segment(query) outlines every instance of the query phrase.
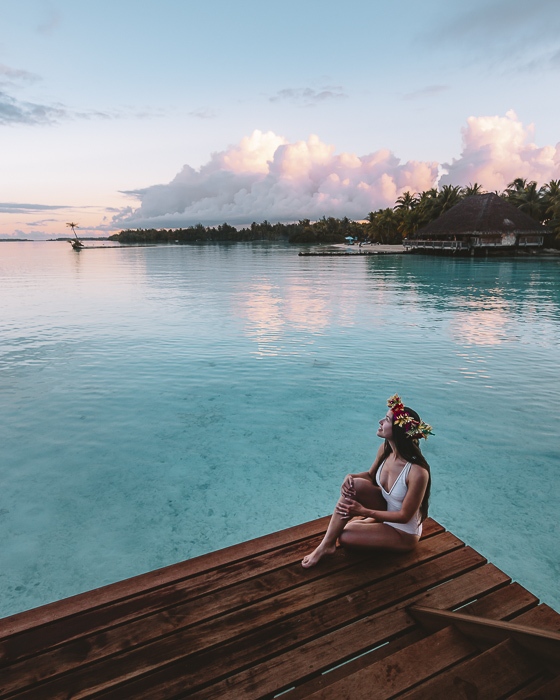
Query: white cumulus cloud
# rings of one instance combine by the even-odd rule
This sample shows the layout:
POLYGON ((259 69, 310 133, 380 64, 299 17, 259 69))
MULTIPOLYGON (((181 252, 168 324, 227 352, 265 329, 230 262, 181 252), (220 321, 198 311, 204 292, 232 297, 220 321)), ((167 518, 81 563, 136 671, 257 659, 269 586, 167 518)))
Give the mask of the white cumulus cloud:
POLYGON ((440 179, 440 184, 464 185, 476 182, 481 183, 486 190, 503 190, 509 182, 518 177, 536 181, 540 184, 560 177, 560 145, 539 147, 534 142, 534 128, 532 124, 525 127, 511 109, 504 117, 497 116, 471 117, 467 120, 467 126, 462 130, 463 148, 459 158, 443 164, 447 173, 440 179))
POLYGON ((208 162, 197 170, 186 164, 171 182, 128 192, 139 200, 139 207, 124 209, 113 217, 112 228, 174 228, 197 224, 214 225, 225 222, 242 225, 265 220, 287 222, 307 218, 313 219, 329 216, 363 219, 370 211, 394 205, 396 199, 405 191, 419 192, 434 187, 443 171, 439 184, 467 185, 478 181, 486 190, 502 190, 516 177, 535 180, 540 184, 560 177, 560 145, 539 147, 534 142, 534 127, 524 126, 512 110, 504 116, 470 117, 462 131, 463 145, 460 157, 448 163, 413 161, 403 162, 390 150, 384 149, 362 156, 351 153, 336 153, 334 146, 322 142, 318 136, 312 135, 305 141, 290 142, 275 133, 256 131, 228 149, 213 154, 208 162))
POLYGON ((290 142, 275 133, 257 131, 226 150, 212 155, 210 161, 198 170, 186 165, 170 183, 129 192, 140 200, 140 206, 132 211, 125 211, 114 219, 115 226, 143 227, 179 227, 200 223, 211 225, 226 221, 232 224, 245 224, 266 219, 274 221, 294 221, 299 219, 332 216, 361 219, 374 209, 393 205, 396 198, 406 190, 418 191, 432 187, 437 177, 438 164, 434 162, 401 162, 390 150, 382 150, 363 156, 350 153, 336 154, 334 146, 325 143, 312 134, 307 141, 290 142))

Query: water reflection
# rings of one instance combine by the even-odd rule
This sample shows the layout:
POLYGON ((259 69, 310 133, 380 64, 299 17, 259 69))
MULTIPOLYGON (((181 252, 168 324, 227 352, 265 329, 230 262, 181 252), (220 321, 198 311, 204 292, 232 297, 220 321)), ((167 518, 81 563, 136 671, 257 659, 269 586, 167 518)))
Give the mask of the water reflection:
POLYGON ((256 355, 267 355, 290 354, 294 352, 292 334, 306 334, 308 343, 313 343, 313 338, 322 335, 335 326, 348 327, 354 326, 359 307, 361 276, 357 278, 352 274, 352 270, 336 269, 330 271, 332 279, 326 280, 324 270, 307 266, 301 270, 295 270, 289 275, 258 277, 250 267, 245 270, 248 279, 240 278, 238 288, 231 301, 232 314, 243 321, 245 336, 257 343, 256 355))
MULTIPOLYGON (((300 284, 293 284, 288 287, 285 303, 285 311, 287 320, 296 328, 301 331, 319 332, 327 328, 332 319, 334 311, 329 302, 329 296, 323 291, 315 289, 308 285, 300 284)), ((343 301, 342 306, 346 305, 343 301)))
POLYGON ((508 328, 516 317, 523 317, 524 323, 536 317, 556 317, 560 309, 560 262, 556 259, 501 260, 437 258, 410 256, 394 256, 390 261, 381 257, 368 260, 368 276, 374 283, 373 288, 380 301, 388 288, 400 304, 413 307, 420 304, 425 313, 437 311, 453 312, 455 316, 454 333, 460 342, 483 344, 494 344, 506 341, 508 331, 516 333, 515 329, 508 328))
POLYGON ((251 284, 245 292, 237 297, 237 302, 235 306, 237 313, 245 319, 246 323, 245 327, 247 336, 257 343, 257 355, 278 355, 282 350, 281 344, 282 332, 285 322, 282 306, 282 299, 278 289, 266 280, 259 283, 251 284))
POLYGON ((449 325, 451 337, 459 343, 466 345, 481 345, 486 346, 499 345, 508 340, 509 314, 504 310, 486 308, 486 302, 478 303, 471 300, 465 303, 465 311, 451 315, 449 325))

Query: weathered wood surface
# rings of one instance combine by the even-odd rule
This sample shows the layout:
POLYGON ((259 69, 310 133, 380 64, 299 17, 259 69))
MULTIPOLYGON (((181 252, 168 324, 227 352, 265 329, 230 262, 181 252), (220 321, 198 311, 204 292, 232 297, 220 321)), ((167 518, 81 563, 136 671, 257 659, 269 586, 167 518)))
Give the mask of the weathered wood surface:
POLYGON ((156 700, 160 698, 232 699, 271 698, 282 691, 287 700, 306 698, 378 698, 557 697, 559 680, 552 667, 535 652, 504 636, 484 642, 450 624, 468 616, 507 623, 498 629, 536 628, 536 636, 557 640, 560 616, 433 520, 425 522, 424 535, 416 550, 408 554, 339 552, 313 569, 304 570, 299 561, 318 543, 328 520, 324 518, 0 620, 0 697, 26 700, 81 698, 156 700), (440 619, 433 630, 408 611, 412 606, 454 612, 449 625, 440 619))
POLYGON ((554 668, 560 668, 560 633, 546 629, 541 629, 517 623, 491 620, 487 618, 419 606, 412 606, 409 611, 425 630, 432 632, 452 626, 469 638, 481 646, 493 646, 500 642, 510 639, 527 650, 550 664, 554 668))

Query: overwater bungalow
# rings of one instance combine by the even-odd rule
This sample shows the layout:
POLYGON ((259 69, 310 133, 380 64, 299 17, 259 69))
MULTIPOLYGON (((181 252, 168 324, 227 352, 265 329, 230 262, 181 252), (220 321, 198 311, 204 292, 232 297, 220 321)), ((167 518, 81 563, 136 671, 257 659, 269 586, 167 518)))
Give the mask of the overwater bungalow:
POLYGON ((406 250, 450 254, 486 254, 490 252, 513 253, 543 248, 547 235, 551 233, 546 227, 494 193, 468 196, 428 225, 420 229, 411 237, 403 241, 406 250))

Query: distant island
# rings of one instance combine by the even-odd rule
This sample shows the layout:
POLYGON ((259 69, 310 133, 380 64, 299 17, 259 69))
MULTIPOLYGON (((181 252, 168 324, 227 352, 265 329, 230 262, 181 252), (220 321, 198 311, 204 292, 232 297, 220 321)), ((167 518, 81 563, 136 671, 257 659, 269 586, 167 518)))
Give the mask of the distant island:
MULTIPOLYGON (((110 236, 108 240, 124 243, 186 243, 209 242, 278 241, 296 244, 327 244, 344 243, 350 238, 357 241, 385 244, 401 244, 405 238, 412 236, 419 229, 434 221, 466 197, 485 193, 480 185, 475 183, 466 187, 446 185, 439 190, 435 188, 416 194, 407 191, 397 199, 394 206, 369 213, 363 221, 354 221, 344 218, 324 217, 316 222, 306 219, 293 223, 253 222, 249 227, 237 228, 227 223, 214 227, 206 227, 200 223, 186 228, 170 229, 129 229, 110 236)), ((545 224, 555 235, 551 244, 560 249, 560 180, 553 180, 540 187, 533 181, 515 178, 502 193, 495 193, 541 224, 545 224)))
MULTIPOLYGON (((99 237, 81 237, 80 235, 81 240, 94 241, 105 241, 109 240, 107 236, 99 237)), ((69 237, 59 237, 55 239, 47 239, 50 241, 70 241, 73 239, 69 237)))
POLYGON ((286 224, 279 223, 273 224, 267 221, 260 223, 253 222, 250 226, 238 229, 226 223, 213 227, 206 227, 201 224, 179 229, 147 229, 125 230, 109 237, 109 240, 125 243, 176 243, 221 242, 278 241, 296 244, 335 243, 344 243, 347 236, 363 241, 367 236, 366 224, 347 219, 324 218, 315 222, 307 220, 286 224))

